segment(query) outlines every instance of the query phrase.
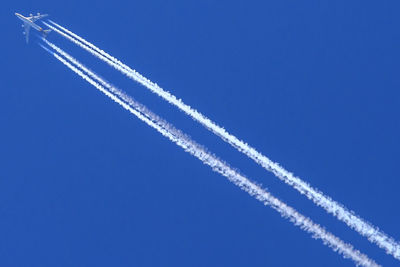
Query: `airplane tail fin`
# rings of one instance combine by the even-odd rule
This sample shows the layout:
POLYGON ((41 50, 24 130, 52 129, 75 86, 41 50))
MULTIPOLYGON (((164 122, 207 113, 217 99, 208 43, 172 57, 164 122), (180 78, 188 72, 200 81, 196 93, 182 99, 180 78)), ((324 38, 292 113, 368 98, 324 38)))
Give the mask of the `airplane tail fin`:
POLYGON ((43 37, 46 38, 47 36, 51 31, 50 29, 46 30, 43 30, 43 37))

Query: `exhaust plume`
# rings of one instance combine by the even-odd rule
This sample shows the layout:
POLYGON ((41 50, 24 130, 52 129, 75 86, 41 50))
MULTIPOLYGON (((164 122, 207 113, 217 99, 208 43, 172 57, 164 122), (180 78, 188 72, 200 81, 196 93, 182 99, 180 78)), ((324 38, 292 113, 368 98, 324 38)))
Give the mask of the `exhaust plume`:
POLYGON ((72 61, 68 61, 56 53, 52 53, 54 57, 86 81, 141 120, 190 154, 209 166, 216 172, 224 176, 230 181, 249 194, 263 203, 264 205, 272 207, 284 217, 289 219, 294 224, 310 234, 317 239, 321 239, 323 243, 344 256, 353 260, 357 265, 366 266, 380 266, 367 256, 356 250, 349 244, 345 243, 341 240, 307 217, 299 213, 294 209, 283 202, 233 169, 226 163, 186 136, 170 124, 149 112, 145 109, 139 110, 135 108, 136 105, 143 106, 131 98, 126 102, 122 100, 110 91, 122 91, 116 88, 85 67, 75 59, 53 44, 47 41, 49 45, 68 59, 72 59, 72 61), (110 90, 109 92, 105 87, 110 90))
POLYGON ((339 220, 343 222, 373 243, 383 249, 389 254, 393 255, 396 259, 400 260, 400 244, 391 237, 381 231, 375 226, 360 217, 340 203, 335 201, 307 183, 294 175, 249 145, 228 132, 222 127, 218 125, 207 117, 183 102, 182 100, 177 98, 169 92, 163 89, 123 63, 84 39, 65 28, 51 21, 58 29, 44 22, 50 28, 116 69, 130 78, 141 84, 171 104, 177 107, 212 132, 263 167, 265 169, 271 172, 282 181, 296 189, 299 192, 334 216, 339 220))

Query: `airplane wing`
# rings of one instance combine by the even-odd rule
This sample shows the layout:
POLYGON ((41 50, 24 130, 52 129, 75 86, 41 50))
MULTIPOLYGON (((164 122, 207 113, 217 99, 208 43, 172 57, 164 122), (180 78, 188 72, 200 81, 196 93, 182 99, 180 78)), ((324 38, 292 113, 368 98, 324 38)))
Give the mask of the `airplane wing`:
POLYGON ((31 16, 27 18, 29 19, 33 22, 34 22, 38 20, 48 16, 48 14, 41 14, 39 13, 35 16, 31 16))
POLYGON ((28 23, 24 23, 24 33, 26 40, 27 44, 29 41, 30 25, 26 24, 28 23))

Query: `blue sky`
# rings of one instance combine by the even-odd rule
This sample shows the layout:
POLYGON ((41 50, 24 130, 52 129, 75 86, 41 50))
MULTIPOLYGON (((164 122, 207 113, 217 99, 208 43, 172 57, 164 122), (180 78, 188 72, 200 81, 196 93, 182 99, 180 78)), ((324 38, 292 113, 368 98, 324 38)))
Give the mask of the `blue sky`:
MULTIPOLYGON (((338 1, 322 3, 315 1, 101 1, 24 1, 3 3, 0 19, 3 29, 0 102, 0 163, 0 266, 353 266, 352 262, 345 259, 236 187, 105 97, 55 60, 39 47, 33 34, 30 44, 26 45, 15 12, 24 14, 40 12, 51 14, 50 18, 82 36, 123 61, 212 119, 272 159, 400 241, 399 184, 397 170, 399 163, 400 66, 399 3, 395 1, 338 1)), ((67 41, 53 33, 48 38, 176 126, 252 179, 268 188, 270 192, 385 266, 399 265, 397 261, 302 196, 167 103, 67 41)))

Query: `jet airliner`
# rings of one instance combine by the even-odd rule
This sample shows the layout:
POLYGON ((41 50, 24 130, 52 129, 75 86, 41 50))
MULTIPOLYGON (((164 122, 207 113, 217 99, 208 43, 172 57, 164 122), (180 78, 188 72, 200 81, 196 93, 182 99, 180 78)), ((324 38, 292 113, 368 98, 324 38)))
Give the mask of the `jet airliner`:
POLYGON ((42 33, 45 38, 47 35, 51 30, 44 30, 43 28, 36 24, 34 22, 47 16, 49 15, 45 14, 41 15, 42 14, 38 13, 34 17, 31 13, 29 17, 25 17, 22 15, 18 13, 15 13, 16 16, 24 22, 25 23, 21 26, 24 27, 24 31, 23 33, 25 36, 27 44, 29 41, 29 35, 30 29, 31 27, 42 33))

